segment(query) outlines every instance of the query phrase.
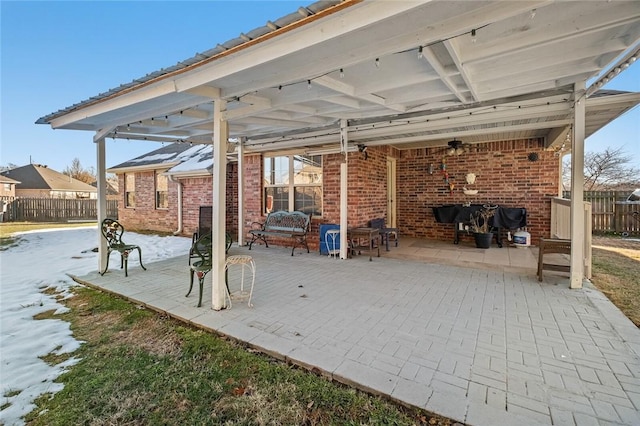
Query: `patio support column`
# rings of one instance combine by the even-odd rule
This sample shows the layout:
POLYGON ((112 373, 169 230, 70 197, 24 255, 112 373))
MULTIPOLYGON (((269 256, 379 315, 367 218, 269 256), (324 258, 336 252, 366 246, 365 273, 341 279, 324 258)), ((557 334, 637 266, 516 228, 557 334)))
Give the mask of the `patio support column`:
POLYGON ((348 241, 347 237, 348 223, 348 155, 347 150, 348 142, 347 119, 341 119, 340 126, 340 137, 342 161, 340 167, 340 259, 347 259, 348 255, 348 241))
POLYGON ((584 150, 585 128, 585 112, 586 100, 585 81, 574 85, 574 119, 571 156, 571 202, 570 206, 571 226, 571 235, 570 276, 570 288, 575 289, 582 288, 584 273, 584 258, 585 224, 583 203, 584 183, 584 150))
POLYGON ((97 201, 97 218, 98 228, 97 232, 99 253, 98 258, 98 268, 100 272, 105 270, 107 258, 107 247, 106 240, 102 238, 101 229, 101 223, 106 217, 106 171, 105 138, 101 137, 94 141, 96 145, 96 155, 97 201))
POLYGON ((225 261, 225 236, 226 214, 226 158, 228 135, 228 123, 223 118, 223 113, 226 109, 226 101, 219 99, 214 99, 213 134, 213 203, 212 240, 212 309, 219 310, 226 307, 226 293, 224 265, 225 261))
POLYGON ((244 139, 240 138, 237 145, 238 155, 238 161, 237 165, 238 169, 238 232, 237 243, 239 247, 244 246, 244 171, 243 173, 244 165, 244 139))

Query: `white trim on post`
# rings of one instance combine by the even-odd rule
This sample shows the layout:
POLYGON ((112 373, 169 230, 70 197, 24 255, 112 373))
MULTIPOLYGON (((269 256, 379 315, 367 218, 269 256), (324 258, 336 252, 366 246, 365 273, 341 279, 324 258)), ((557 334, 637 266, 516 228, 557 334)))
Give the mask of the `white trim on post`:
POLYGON ((226 106, 226 101, 219 99, 214 100, 213 139, 213 198, 212 245, 212 309, 220 310, 226 307, 226 291, 224 266, 225 262, 225 235, 226 213, 226 158, 228 135, 228 122, 222 119, 226 106))
POLYGON ((96 157, 97 199, 97 216, 98 228, 97 232, 98 240, 98 268, 100 273, 105 270, 107 259, 107 247, 106 240, 102 237, 101 228, 101 223, 106 217, 107 210, 106 205, 106 161, 105 138, 103 137, 93 141, 96 143, 96 157))
POLYGON ((237 243, 239 247, 244 246, 244 175, 243 171, 244 167, 244 140, 241 138, 238 143, 237 147, 238 159, 237 163, 238 171, 238 234, 237 243))
POLYGON ((348 240, 347 236, 348 228, 348 160, 348 140, 347 119, 341 119, 340 124, 340 137, 342 160, 340 167, 340 259, 347 259, 348 255, 348 240))
POLYGON ((571 155, 571 202, 570 206, 571 224, 571 237, 570 274, 570 289, 581 289, 584 277, 584 261, 585 221, 583 208, 584 186, 584 150, 585 128, 585 110, 586 102, 585 81, 574 85, 574 119, 571 155))

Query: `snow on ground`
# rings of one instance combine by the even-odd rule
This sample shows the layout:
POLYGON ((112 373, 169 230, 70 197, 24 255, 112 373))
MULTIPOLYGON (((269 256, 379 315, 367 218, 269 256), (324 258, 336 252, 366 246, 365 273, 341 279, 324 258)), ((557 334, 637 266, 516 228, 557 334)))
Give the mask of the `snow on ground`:
MULTIPOLYGON (((45 295, 42 290, 53 287, 67 296, 69 287, 76 285, 66 274, 83 275, 98 268, 98 254, 91 250, 99 244, 97 227, 37 231, 21 234, 16 244, 0 253, 0 425, 24 425, 22 417, 35 408, 33 401, 41 394, 58 392, 63 386, 54 380, 70 366, 79 361, 75 357, 52 367, 39 358, 51 353, 56 354, 71 353, 82 343, 74 339, 68 323, 57 319, 33 320, 34 315, 51 310, 61 313, 65 308, 55 300, 55 296, 45 295)), ((145 235, 128 232, 123 236, 126 243, 141 245, 144 265, 155 261, 186 254, 191 244, 191 239, 183 237, 145 235)), ((110 267, 119 267, 119 253, 111 253, 110 267)), ((139 265, 138 256, 135 252, 129 259, 129 269, 139 265)))

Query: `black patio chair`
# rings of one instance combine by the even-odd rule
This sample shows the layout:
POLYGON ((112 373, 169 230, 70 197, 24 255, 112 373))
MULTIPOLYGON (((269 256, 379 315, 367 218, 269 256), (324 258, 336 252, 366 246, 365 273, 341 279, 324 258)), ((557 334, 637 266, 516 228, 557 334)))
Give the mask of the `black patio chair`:
MULTIPOLYGON (((212 206, 200 206, 199 211, 199 217, 198 230, 192 236, 192 245, 189 252, 189 257, 188 261, 190 266, 192 259, 199 257, 195 254, 194 247, 198 239, 205 235, 211 236, 212 228, 212 217, 213 211, 212 206)), ((232 236, 226 231, 225 236, 226 239, 225 252, 226 254, 232 245, 232 236)), ((199 248, 203 251, 203 246, 199 248)))
MULTIPOLYGON (((193 256, 190 255, 190 286, 188 292, 185 297, 189 296, 193 288, 194 274, 197 275, 199 283, 199 299, 197 307, 201 307, 203 290, 204 279, 209 271, 212 269, 212 237, 211 233, 209 233, 199 237, 192 245, 190 252, 193 256), (191 261, 191 256, 195 259, 192 263, 191 261)), ((228 232, 224 235, 226 236, 225 249, 225 254, 227 254, 232 242, 231 236, 228 232)), ((227 287, 227 292, 229 292, 228 281, 228 271, 225 269, 225 283, 227 287)))
POLYGON ((103 236, 107 242, 107 260, 105 269, 99 274, 103 275, 107 272, 109 265, 109 259, 112 252, 116 251, 120 253, 121 257, 121 269, 124 268, 126 278, 128 275, 128 261, 129 253, 134 250, 138 250, 140 265, 144 271, 146 269, 142 262, 141 248, 137 245, 123 243, 122 236, 125 230, 123 226, 116 220, 107 218, 102 221, 101 230, 103 236))
POLYGON ((395 240, 395 246, 398 247, 398 232, 397 228, 389 228, 385 226, 385 218, 377 218, 370 220, 370 228, 379 228, 379 233, 381 237, 381 243, 384 243, 386 247, 386 251, 389 251, 389 239, 392 234, 395 240))

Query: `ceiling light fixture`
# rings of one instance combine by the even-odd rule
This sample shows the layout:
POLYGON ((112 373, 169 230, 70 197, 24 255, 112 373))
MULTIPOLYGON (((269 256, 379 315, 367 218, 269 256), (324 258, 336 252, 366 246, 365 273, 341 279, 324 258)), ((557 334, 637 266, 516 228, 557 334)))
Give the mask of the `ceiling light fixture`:
POLYGON ((469 146, 461 141, 458 140, 454 138, 454 140, 449 141, 448 144, 449 148, 446 151, 447 155, 451 156, 456 155, 458 156, 469 152, 469 146))

